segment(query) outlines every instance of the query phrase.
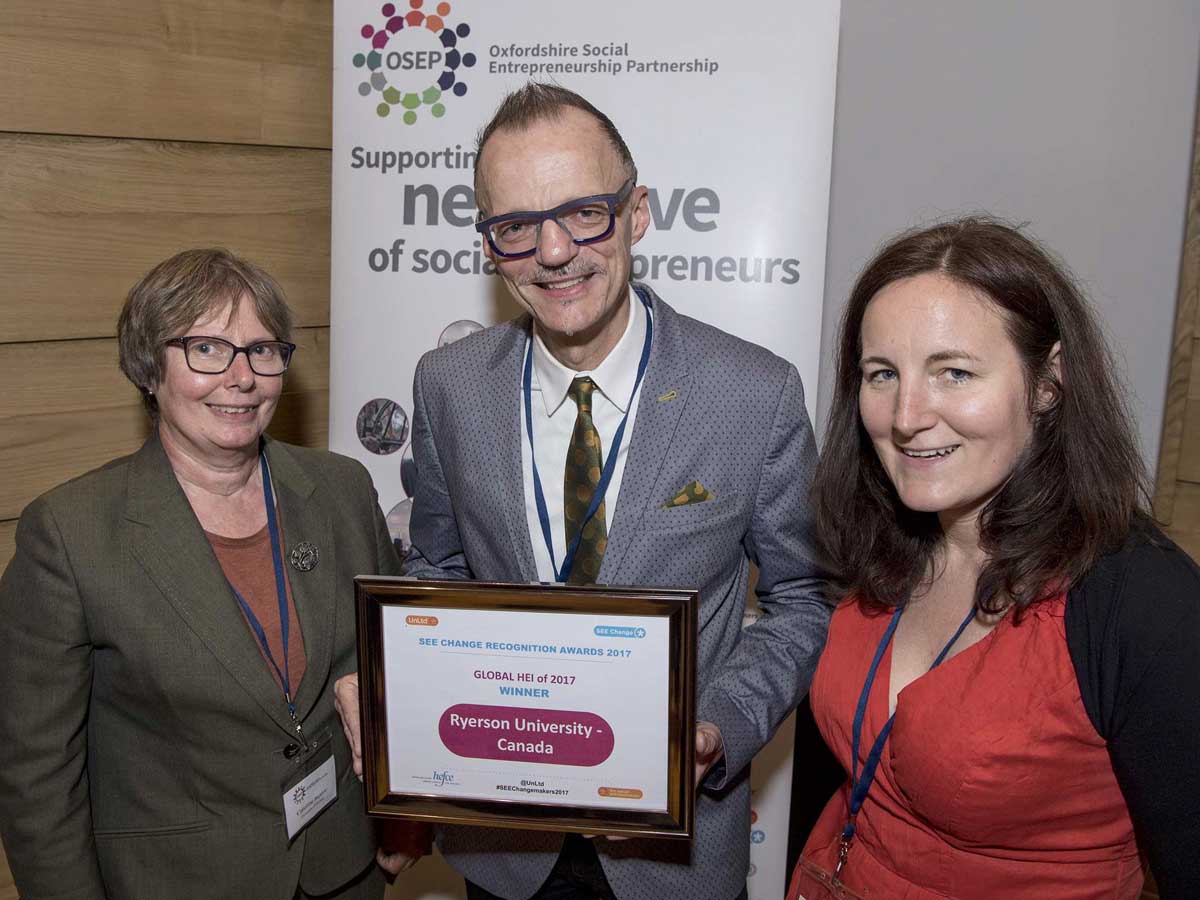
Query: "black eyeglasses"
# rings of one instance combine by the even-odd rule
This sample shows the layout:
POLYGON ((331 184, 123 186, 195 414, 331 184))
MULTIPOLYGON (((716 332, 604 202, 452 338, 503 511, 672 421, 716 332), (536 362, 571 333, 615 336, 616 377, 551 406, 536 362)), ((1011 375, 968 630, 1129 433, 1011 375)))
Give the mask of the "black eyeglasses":
POLYGON ((523 258, 535 252, 542 224, 548 220, 554 220, 572 239, 576 245, 584 245, 604 240, 612 234, 615 224, 616 211, 629 196, 634 186, 634 180, 629 178, 616 193, 589 196, 569 201, 550 210, 510 212, 479 221, 474 228, 485 236, 494 253, 505 258, 523 258))
POLYGON ((220 338, 199 335, 176 337, 166 341, 166 345, 179 345, 184 349, 187 365, 192 371, 202 374, 221 374, 229 369, 238 353, 244 353, 252 371, 259 376, 280 376, 287 370, 296 345, 288 342, 278 341, 261 341, 242 347, 220 338))

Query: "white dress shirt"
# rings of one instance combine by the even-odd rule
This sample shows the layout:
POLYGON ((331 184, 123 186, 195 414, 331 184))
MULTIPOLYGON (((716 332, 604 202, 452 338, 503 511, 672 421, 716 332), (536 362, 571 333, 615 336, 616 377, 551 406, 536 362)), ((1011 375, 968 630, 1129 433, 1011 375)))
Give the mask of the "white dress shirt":
POLYGON ((612 441, 623 417, 628 411, 628 419, 611 478, 605 494, 606 531, 612 526, 623 473, 631 444, 640 390, 631 399, 648 326, 649 312, 630 287, 628 301, 630 312, 624 334, 605 359, 594 370, 577 372, 563 365, 547 349, 535 326, 530 351, 533 356, 531 386, 532 427, 535 447, 532 453, 525 418, 524 391, 521 400, 522 467, 527 521, 539 580, 553 583, 556 574, 541 529, 534 491, 531 460, 535 454, 553 541, 555 562, 561 567, 567 548, 564 520, 563 487, 566 458, 577 416, 577 406, 568 396, 569 387, 576 376, 589 376, 597 387, 592 396, 592 419, 601 440, 602 460, 607 463, 612 441))

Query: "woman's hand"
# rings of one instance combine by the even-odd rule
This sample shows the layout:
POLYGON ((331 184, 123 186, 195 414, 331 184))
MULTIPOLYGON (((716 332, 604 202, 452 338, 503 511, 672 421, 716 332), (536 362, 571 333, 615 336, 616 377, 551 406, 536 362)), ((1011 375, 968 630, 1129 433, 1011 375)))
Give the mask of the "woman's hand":
POLYGON ((361 729, 359 706, 359 684, 357 672, 342 677, 335 682, 334 693, 335 708, 341 721, 345 736, 351 750, 353 770, 361 782, 363 775, 361 729))

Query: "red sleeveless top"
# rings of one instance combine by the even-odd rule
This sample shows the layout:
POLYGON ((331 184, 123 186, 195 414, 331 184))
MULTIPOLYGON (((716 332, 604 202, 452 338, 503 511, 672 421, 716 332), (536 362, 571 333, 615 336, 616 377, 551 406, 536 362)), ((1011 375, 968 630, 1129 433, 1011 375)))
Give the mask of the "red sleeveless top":
MULTIPOLYGON (((857 831, 841 882, 865 897, 898 900, 1029 898, 1128 900, 1139 896, 1144 879, 1129 815, 1104 743, 1086 714, 1065 637, 1064 595, 1028 609, 1018 625, 1009 614, 984 638, 905 687, 898 697, 896 721, 857 821, 857 831)), ((853 715, 873 656, 888 625, 888 614, 868 615, 857 602, 845 602, 833 614, 827 645, 816 670, 811 695, 814 717, 825 740, 847 772, 850 768, 853 715)), ((848 808, 849 786, 845 784, 826 806, 802 856, 832 873, 848 808)), ((887 721, 891 646, 882 659, 868 702, 860 749, 859 772, 877 734, 887 721)), ((801 867, 797 868, 787 900, 806 896, 801 867)))

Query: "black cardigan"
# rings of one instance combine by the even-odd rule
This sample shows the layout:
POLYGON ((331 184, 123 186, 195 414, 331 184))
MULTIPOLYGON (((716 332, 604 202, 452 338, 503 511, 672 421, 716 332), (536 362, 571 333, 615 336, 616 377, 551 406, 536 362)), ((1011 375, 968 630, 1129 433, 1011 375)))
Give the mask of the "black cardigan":
POLYGON ((1200 898, 1200 568, 1180 549, 1152 526, 1133 534, 1119 551, 1101 559, 1069 594, 1065 612, 1067 642, 1087 714, 1107 744, 1116 776, 1128 806, 1140 847, 1147 856, 1163 898, 1200 898))

